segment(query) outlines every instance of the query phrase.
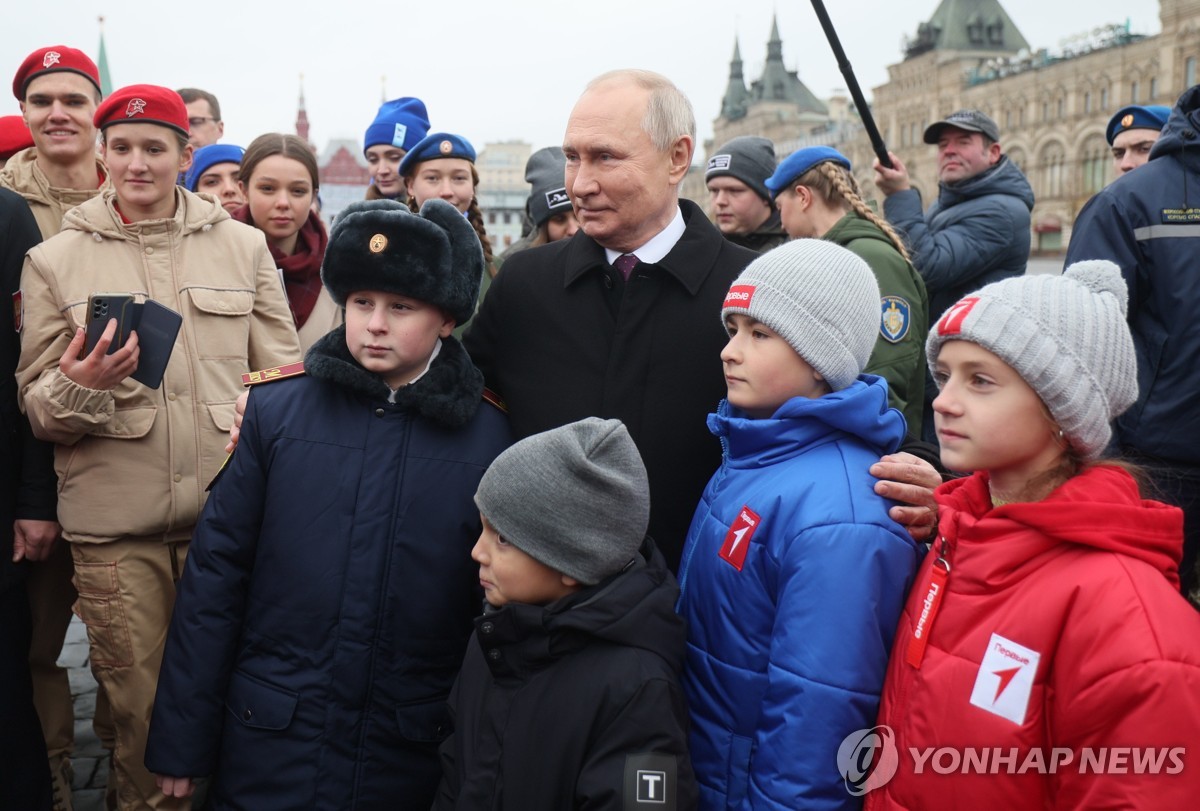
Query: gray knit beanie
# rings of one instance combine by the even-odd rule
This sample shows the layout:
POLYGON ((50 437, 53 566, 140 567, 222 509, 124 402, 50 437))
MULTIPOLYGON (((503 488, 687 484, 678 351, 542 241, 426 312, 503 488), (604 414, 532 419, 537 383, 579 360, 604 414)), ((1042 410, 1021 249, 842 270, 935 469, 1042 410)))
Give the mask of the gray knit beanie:
POLYGON ((1061 276, 1028 275, 995 282, 966 297, 947 310, 930 333, 926 348, 928 364, 933 371, 942 344, 948 340, 966 340, 987 349, 1013 368, 1041 399, 1071 445, 1085 458, 1096 458, 1107 445, 1111 436, 1110 422, 1130 407, 1137 398, 1137 366, 1132 337, 1126 321, 1127 287, 1117 265, 1105 260, 1089 260, 1070 265, 1061 276))
POLYGON ((851 385, 864 368, 873 349, 879 329, 881 300, 877 281, 869 266, 855 254, 833 243, 817 239, 797 239, 765 253, 752 262, 730 288, 721 311, 722 323, 733 313, 747 314, 780 335, 836 392, 851 385))
POLYGON ((572 210, 572 204, 565 188, 565 157, 561 147, 546 147, 533 153, 527 161, 525 172, 525 180, 531 184, 531 193, 527 203, 528 212, 536 228, 556 214, 572 210))
POLYGON ((646 534, 650 509, 647 474, 638 450, 623 423, 615 419, 606 420, 592 417, 522 439, 499 455, 483 475, 475 497, 476 505, 502 538, 540 562, 589 586, 620 570, 635 558, 646 534))
POLYGON ((769 139, 757 136, 739 136, 718 148, 708 161, 705 176, 705 181, 717 176, 732 176, 746 184, 768 203, 772 197, 765 184, 766 179, 775 172, 776 164, 774 145, 769 139))

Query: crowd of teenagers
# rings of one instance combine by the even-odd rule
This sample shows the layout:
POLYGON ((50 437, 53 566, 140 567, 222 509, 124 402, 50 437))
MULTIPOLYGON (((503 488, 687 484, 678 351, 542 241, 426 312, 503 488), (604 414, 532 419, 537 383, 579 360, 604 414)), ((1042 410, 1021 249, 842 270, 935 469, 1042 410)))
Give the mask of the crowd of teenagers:
MULTIPOLYGON (((529 157, 528 234, 503 255, 493 254, 477 199, 476 151, 463 135, 437 131, 419 98, 385 102, 362 139, 372 184, 327 227, 320 213, 318 163, 303 139, 278 132, 228 146, 215 96, 139 83, 102 96, 97 66, 81 50, 55 45, 31 53, 12 82, 29 141, 16 140, 0 177, 0 271, 15 306, 1 313, 3 452, 0 527, 0 809, 70 809, 73 714, 67 677, 55 664, 72 610, 85 622, 98 691, 93 726, 111 755, 106 804, 115 809, 839 809, 1186 808, 1200 796, 1200 764, 1189 747, 1200 727, 1200 615, 1180 591, 1185 519, 1119 451, 1113 420, 1142 405, 1152 381, 1134 313, 1150 293, 1129 286, 1146 268, 1077 246, 1063 274, 1029 275, 1004 263, 1029 230, 986 244, 969 236, 1029 207, 990 118, 959 110, 925 132, 939 153, 940 199, 926 215, 901 163, 875 169, 885 214, 867 204, 847 158, 830 147, 805 147, 777 163, 771 142, 748 135, 720 148, 707 167, 713 217, 677 192, 695 157, 695 121, 688 99, 664 76, 635 69, 596 77, 569 110, 563 142, 529 157), (151 304, 182 316, 177 336, 162 337, 151 304), (938 750, 992 766, 945 769, 938 750), (1000 183, 1013 200, 968 203, 1000 183), (159 385, 138 373, 162 358, 159 385)), ((1186 93, 1173 115, 1200 125, 1200 99, 1186 93)))

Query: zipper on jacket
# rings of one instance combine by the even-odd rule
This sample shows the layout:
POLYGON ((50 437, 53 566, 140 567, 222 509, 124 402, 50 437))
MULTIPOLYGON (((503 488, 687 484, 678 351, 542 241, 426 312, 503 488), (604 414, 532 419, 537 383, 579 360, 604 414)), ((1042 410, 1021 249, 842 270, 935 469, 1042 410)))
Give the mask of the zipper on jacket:
POLYGON ((932 628, 944 596, 949 574, 951 569, 950 560, 953 549, 945 535, 939 535, 939 543, 932 552, 935 556, 927 576, 922 582, 922 588, 916 593, 922 596, 921 610, 916 619, 907 645, 906 662, 914 668, 920 668, 932 628))

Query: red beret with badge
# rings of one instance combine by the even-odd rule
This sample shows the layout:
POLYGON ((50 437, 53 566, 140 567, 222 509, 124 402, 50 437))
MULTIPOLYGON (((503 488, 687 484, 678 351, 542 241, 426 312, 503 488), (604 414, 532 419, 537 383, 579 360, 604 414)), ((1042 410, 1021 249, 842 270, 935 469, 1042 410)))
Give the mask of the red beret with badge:
POLYGON ((113 124, 128 123, 146 123, 162 125, 174 129, 186 137, 189 133, 189 126, 187 108, 181 96, 175 91, 166 87, 144 84, 126 86, 115 91, 98 106, 94 118, 94 125, 101 130, 113 124))
POLYGON ((41 48, 35 51, 26 58, 18 70, 13 82, 13 91, 17 101, 24 101, 29 83, 35 78, 43 74, 63 71, 76 73, 88 79, 100 93, 100 79, 97 65, 81 50, 60 45, 41 48))

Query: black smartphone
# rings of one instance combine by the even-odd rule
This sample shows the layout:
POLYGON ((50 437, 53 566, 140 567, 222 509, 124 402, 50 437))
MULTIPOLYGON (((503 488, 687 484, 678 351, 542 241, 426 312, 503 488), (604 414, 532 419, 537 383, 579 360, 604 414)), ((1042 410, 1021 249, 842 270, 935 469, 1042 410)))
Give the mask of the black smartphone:
POLYGON ((80 358, 88 356, 94 349, 110 320, 116 319, 117 327, 114 339, 108 348, 107 354, 112 354, 125 344, 133 328, 132 317, 133 295, 125 293, 93 293, 88 300, 86 335, 84 348, 80 358))
POLYGON ((159 389, 182 322, 182 315, 148 298, 144 303, 133 305, 132 325, 138 336, 139 358, 137 368, 129 377, 151 388, 159 389))

